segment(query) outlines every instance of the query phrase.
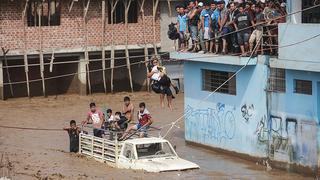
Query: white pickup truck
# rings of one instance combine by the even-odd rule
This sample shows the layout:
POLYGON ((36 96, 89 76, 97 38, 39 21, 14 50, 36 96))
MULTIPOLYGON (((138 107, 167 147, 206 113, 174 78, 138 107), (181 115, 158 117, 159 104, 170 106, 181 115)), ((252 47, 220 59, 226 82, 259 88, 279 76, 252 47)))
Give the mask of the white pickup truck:
POLYGON ((189 161, 183 159, 178 156, 175 151, 171 144, 167 140, 160 138, 153 137, 141 138, 136 138, 125 140, 126 141, 109 140, 105 138, 101 138, 95 137, 91 135, 80 133, 79 152, 81 154, 94 158, 99 161, 106 163, 114 167, 120 168, 140 170, 144 170, 148 172, 160 172, 182 170, 194 169, 198 169, 200 167, 198 165, 189 161))

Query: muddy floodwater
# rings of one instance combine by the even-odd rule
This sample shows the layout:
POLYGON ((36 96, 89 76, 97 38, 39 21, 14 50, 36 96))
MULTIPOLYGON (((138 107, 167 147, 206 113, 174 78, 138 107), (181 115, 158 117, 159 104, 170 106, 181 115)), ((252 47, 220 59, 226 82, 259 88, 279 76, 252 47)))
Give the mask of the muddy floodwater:
MULTIPOLYGON (((88 159, 77 154, 72 154, 68 153, 69 147, 69 141, 67 133, 63 131, 36 131, 0 128, 0 153, 1 163, 0 176, 9 176, 13 179, 21 180, 36 179, 110 179, 118 180, 135 179, 144 179, 160 180, 167 179, 193 179, 197 180, 216 179, 274 179, 272 180, 313 179, 301 175, 273 169, 267 172, 266 167, 253 162, 248 161, 207 150, 207 149, 194 146, 186 145, 184 139, 184 128, 183 121, 178 123, 180 128, 175 128, 173 132, 169 134, 167 138, 172 144, 177 146, 177 152, 181 157, 196 163, 200 165, 201 169, 178 172, 150 173, 138 171, 118 169, 109 167, 92 159, 88 159)), ((170 111, 168 108, 162 109, 159 106, 159 95, 142 92, 133 94, 121 93, 107 95, 101 94, 89 96, 67 95, 45 98, 39 97, 30 99, 26 98, 12 99, 5 101, 0 101, 0 125, 24 127, 51 128, 56 128, 60 129, 69 125, 69 120, 74 119, 79 123, 85 119, 88 108, 88 104, 93 100, 99 107, 110 107, 114 112, 120 111, 123 97, 129 94, 137 110, 139 102, 146 102, 147 107, 152 114, 154 121, 153 125, 159 127, 176 119, 182 115, 183 111, 183 94, 179 94, 174 101, 174 110, 170 111)))

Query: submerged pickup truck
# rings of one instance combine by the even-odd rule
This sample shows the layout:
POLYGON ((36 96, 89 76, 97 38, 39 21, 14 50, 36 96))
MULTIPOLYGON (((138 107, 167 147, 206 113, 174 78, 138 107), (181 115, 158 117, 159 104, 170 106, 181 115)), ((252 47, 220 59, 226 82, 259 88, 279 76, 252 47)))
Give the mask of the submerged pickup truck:
POLYGON ((183 159, 179 157, 172 146, 167 140, 160 138, 153 137, 139 138, 134 138, 123 141, 111 140, 105 138, 101 138, 95 137, 91 135, 80 133, 79 153, 93 158, 101 162, 106 163, 114 167, 121 168, 129 169, 142 170, 149 172, 159 172, 184 170, 193 169, 197 169, 200 167, 198 165, 189 161, 183 159))

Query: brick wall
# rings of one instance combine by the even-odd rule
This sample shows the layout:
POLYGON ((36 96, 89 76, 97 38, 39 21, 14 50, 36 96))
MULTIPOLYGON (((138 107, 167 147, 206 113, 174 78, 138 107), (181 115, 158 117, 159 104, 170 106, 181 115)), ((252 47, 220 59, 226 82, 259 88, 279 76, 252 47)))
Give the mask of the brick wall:
MULTIPOLYGON (((85 28, 83 20, 83 6, 82 1, 75 3, 70 14, 68 11, 68 0, 61 0, 61 26, 41 26, 43 50, 57 49, 82 48, 85 46, 85 28)), ((24 38, 23 23, 26 23, 26 19, 22 21, 22 13, 24 6, 24 2, 18 1, 0 0, 0 42, 3 47, 12 51, 17 50, 23 50, 24 46, 24 38)), ((148 43, 153 43, 152 10, 152 1, 146 1, 145 4, 145 28, 144 28, 141 15, 139 15, 138 23, 133 23, 128 25, 128 29, 129 35, 128 40, 128 44, 144 44, 143 33, 144 31, 148 43)), ((91 1, 87 16, 88 19, 87 24, 88 46, 101 46, 102 40, 102 32, 101 1, 91 1)), ((112 28, 114 31, 114 41, 115 45, 124 45, 126 37, 126 29, 124 24, 116 24, 112 26, 110 24, 106 24, 105 33, 105 46, 111 45, 111 36, 112 28)), ((26 46, 28 51, 38 50, 40 47, 39 27, 26 27, 26 46)), ((156 20, 156 43, 160 43, 160 22, 158 17, 156 20)), ((106 11, 106 17, 108 14, 106 11)))

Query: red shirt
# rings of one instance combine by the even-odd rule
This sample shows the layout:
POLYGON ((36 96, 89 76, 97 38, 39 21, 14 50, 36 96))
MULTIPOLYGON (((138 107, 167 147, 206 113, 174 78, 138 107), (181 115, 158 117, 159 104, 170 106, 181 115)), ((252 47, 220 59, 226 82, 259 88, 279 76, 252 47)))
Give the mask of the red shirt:
POLYGON ((148 123, 151 118, 151 115, 149 114, 144 114, 140 117, 139 121, 139 125, 140 124, 143 126, 148 123))

